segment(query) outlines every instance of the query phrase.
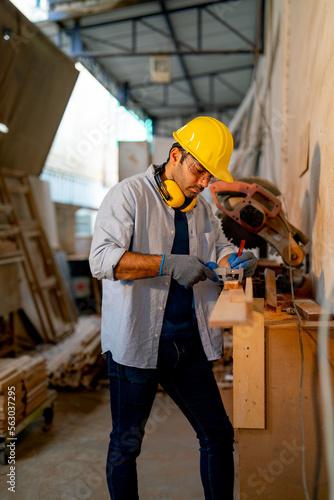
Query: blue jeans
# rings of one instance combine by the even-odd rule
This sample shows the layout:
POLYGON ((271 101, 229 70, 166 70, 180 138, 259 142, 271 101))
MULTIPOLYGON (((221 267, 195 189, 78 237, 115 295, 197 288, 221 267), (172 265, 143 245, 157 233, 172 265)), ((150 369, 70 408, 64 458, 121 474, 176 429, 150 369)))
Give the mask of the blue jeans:
POLYGON ((196 432, 200 445, 200 472, 206 500, 231 500, 233 496, 234 473, 233 454, 233 428, 225 411, 212 370, 212 363, 208 362, 197 333, 184 340, 165 340, 160 343, 157 369, 142 369, 120 365, 113 360, 110 351, 106 355, 110 385, 110 393, 113 428, 111 433, 107 461, 107 479, 111 500, 138 500, 138 492, 136 459, 139 455, 147 421, 151 410, 159 382, 166 392, 180 408, 196 432))

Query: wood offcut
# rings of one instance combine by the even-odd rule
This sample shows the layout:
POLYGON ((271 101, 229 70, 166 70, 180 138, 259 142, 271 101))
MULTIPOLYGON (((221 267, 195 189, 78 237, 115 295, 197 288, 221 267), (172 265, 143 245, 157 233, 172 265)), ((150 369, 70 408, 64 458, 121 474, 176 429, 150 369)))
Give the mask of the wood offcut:
POLYGON ((333 318, 333 314, 329 311, 325 309, 312 299, 305 299, 301 300, 295 300, 295 305, 298 311, 306 320, 311 321, 331 321, 333 318))

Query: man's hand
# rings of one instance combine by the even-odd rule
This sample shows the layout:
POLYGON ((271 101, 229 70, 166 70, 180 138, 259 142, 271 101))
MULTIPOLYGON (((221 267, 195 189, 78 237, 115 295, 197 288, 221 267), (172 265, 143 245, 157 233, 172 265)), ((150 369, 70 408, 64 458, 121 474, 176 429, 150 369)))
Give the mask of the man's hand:
POLYGON ((232 270, 233 269, 238 269, 240 265, 244 272, 244 277, 248 277, 253 275, 256 269, 257 263, 257 259, 254 254, 250 251, 242 252, 242 254, 239 258, 236 253, 230 254, 228 258, 228 262, 232 270))
POLYGON ((216 282, 216 276, 197 256, 188 255, 166 254, 164 260, 161 270, 161 275, 171 275, 180 284, 186 287, 191 287, 200 281, 204 281, 208 278, 216 282))

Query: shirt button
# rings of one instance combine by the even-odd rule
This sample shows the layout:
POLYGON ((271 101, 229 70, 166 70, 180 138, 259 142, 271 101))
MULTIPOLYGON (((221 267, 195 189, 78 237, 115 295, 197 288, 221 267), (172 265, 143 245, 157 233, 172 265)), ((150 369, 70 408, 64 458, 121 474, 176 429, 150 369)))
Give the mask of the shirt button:
POLYGON ((171 234, 174 234, 174 230, 173 231, 172 229, 171 234))
POLYGON ((165 285, 168 286, 169 284, 169 282, 165 282, 165 285))
POLYGON ((159 309, 162 311, 163 309, 162 305, 159 309))
POLYGON ((155 337, 158 338, 159 338, 159 334, 155 334, 155 337))

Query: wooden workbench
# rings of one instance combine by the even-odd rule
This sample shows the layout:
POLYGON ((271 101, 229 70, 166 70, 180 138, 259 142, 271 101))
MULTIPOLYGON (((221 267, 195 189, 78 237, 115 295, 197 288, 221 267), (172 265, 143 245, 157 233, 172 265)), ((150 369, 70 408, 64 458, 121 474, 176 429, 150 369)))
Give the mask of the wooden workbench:
MULTIPOLYGON (((306 498, 304 491, 302 470, 303 446, 305 447, 305 475, 309 498, 328 499, 328 486, 325 461, 323 408, 320 389, 318 369, 317 348, 319 322, 302 319, 299 333, 298 317, 278 310, 274 312, 264 307, 262 299, 254 299, 254 326, 233 326, 233 423, 236 430, 236 439, 238 443, 239 457, 240 500, 264 499, 269 500, 297 500, 306 498), (301 344, 303 351, 303 377, 301 398, 301 379, 302 365, 301 344), (303 412, 304 438, 303 442, 301 419, 301 411, 303 412)), ((332 387, 334 387, 333 365, 334 361, 334 321, 328 321, 327 325, 329 329, 329 364, 332 376, 332 387)))

